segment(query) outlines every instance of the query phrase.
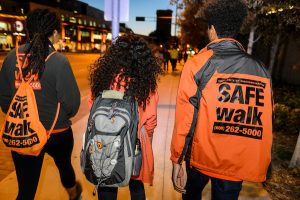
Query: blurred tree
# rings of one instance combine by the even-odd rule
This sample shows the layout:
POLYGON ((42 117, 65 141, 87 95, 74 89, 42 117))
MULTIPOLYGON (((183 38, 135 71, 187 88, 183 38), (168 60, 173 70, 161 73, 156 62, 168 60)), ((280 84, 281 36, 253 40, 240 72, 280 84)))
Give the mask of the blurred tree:
POLYGON ((181 40, 182 44, 189 44, 194 47, 202 48, 206 45, 208 41, 206 32, 207 30, 207 25, 202 15, 203 0, 170 0, 170 4, 174 5, 177 4, 179 8, 182 8, 183 10, 177 22, 181 28, 181 40))
MULTIPOLYGON (((249 8, 249 14, 245 24, 243 32, 249 35, 247 52, 252 55, 253 46, 258 40, 262 40, 267 45, 271 46, 268 65, 271 73, 272 73, 280 44, 286 42, 289 34, 297 32, 300 30, 300 0, 246 0, 249 8)), ((179 20, 179 24, 181 27, 181 35, 183 43, 192 45, 193 46, 200 46, 201 43, 206 43, 206 24, 203 19, 202 10, 205 0, 170 0, 170 4, 182 4, 184 9, 179 20)))
POLYGON ((300 131, 298 137, 297 141, 293 155, 289 165, 290 168, 293 168, 300 167, 300 131))
POLYGON ((248 43, 247 53, 252 54, 252 51, 254 43, 258 41, 261 37, 263 35, 259 35, 255 40, 255 32, 257 28, 257 15, 261 9, 263 2, 262 0, 248 0, 248 7, 250 12, 249 13, 248 17, 246 21, 246 24, 250 22, 249 38, 248 43))
POLYGON ((248 6, 250 11, 248 19, 251 23, 249 34, 249 40, 247 53, 251 54, 252 52, 253 46, 255 42, 262 38, 264 43, 271 45, 269 60, 269 71, 272 73, 277 55, 280 44, 287 41, 289 35, 294 32, 298 32, 300 29, 300 1, 298 0, 248 0, 248 6), (255 35, 259 35, 255 38, 255 35))
POLYGON ((157 45, 162 44, 166 44, 169 38, 168 36, 167 36, 162 32, 155 30, 156 31, 152 31, 150 34, 149 32, 149 37, 151 37, 155 40, 154 41, 157 45))

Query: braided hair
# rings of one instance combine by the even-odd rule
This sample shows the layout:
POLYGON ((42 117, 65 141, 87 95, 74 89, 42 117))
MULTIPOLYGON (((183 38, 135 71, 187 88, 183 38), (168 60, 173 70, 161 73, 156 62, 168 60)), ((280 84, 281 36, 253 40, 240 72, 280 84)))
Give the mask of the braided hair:
POLYGON ((26 21, 26 27, 28 32, 29 38, 29 44, 25 51, 25 57, 29 54, 28 58, 29 64, 23 71, 25 77, 30 71, 33 75, 38 73, 40 79, 42 75, 45 67, 45 60, 49 53, 49 46, 53 46, 48 38, 53 34, 54 30, 60 31, 60 21, 58 17, 55 13, 51 12, 46 9, 37 9, 28 14, 26 21))
POLYGON ((109 90, 112 84, 116 82, 117 90, 124 86, 126 94, 135 98, 140 106, 142 106, 145 110, 150 93, 156 92, 158 75, 162 73, 161 67, 159 65, 151 50, 144 39, 134 34, 126 34, 119 37, 116 41, 107 51, 104 56, 99 58, 90 68, 90 82, 92 94, 92 99, 96 98, 101 91, 105 90, 109 90), (117 76, 119 80, 115 80, 117 76))

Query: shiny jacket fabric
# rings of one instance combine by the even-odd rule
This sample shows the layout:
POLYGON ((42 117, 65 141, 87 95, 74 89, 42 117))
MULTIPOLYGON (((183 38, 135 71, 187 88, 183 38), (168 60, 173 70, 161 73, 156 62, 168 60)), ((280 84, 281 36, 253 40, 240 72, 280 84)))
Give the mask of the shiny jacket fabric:
POLYGON ((261 63, 246 53, 240 43, 230 38, 224 38, 212 42, 197 55, 187 61, 183 70, 179 86, 176 107, 176 114, 175 123, 171 145, 171 161, 181 164, 184 159, 190 162, 190 166, 196 168, 203 173, 213 177, 227 180, 238 181, 244 180, 257 182, 261 182, 265 180, 267 171, 271 158, 272 134, 272 102, 271 79, 269 74, 261 63))

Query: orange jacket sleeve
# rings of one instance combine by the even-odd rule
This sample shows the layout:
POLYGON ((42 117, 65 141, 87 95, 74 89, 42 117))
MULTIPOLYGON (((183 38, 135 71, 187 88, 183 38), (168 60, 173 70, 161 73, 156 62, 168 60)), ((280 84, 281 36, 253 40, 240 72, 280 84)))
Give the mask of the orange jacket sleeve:
POLYGON ((171 159, 173 162, 177 162, 183 151, 184 146, 186 137, 191 127, 192 122, 194 113, 194 106, 189 102, 190 98, 196 94, 197 90, 197 85, 194 79, 194 74, 192 70, 193 62, 191 58, 185 65, 182 72, 179 85, 176 103, 175 119, 175 123, 173 133, 171 144, 171 159))
POLYGON ((144 125, 146 131, 148 135, 148 136, 152 137, 154 130, 157 125, 157 109, 158 97, 158 93, 156 92, 152 94, 151 93, 149 104, 147 104, 146 109, 146 115, 147 119, 144 125))
POLYGON ((171 144, 171 160, 177 163, 181 163, 186 155, 188 145, 190 145, 196 124, 196 121, 198 113, 198 107, 200 102, 201 94, 199 94, 198 88, 197 84, 195 80, 195 76, 202 76, 203 71, 199 74, 201 69, 205 66, 205 64, 213 54, 213 51, 205 48, 201 50, 201 52, 192 58, 188 60, 183 69, 179 84, 176 105, 175 119, 175 123, 173 133, 171 144))

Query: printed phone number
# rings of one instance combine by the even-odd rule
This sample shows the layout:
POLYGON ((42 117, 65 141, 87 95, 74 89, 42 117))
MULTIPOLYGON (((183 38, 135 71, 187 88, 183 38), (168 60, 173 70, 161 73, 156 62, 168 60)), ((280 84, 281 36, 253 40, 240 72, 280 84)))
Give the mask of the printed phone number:
POLYGON ((39 140, 37 136, 35 135, 32 136, 34 137, 30 137, 14 138, 10 137, 12 136, 3 135, 3 141, 7 147, 12 147, 19 148, 30 147, 34 145, 39 143, 39 140))
POLYGON ((248 137, 256 139, 262 139, 263 129, 262 127, 247 126, 239 124, 234 124, 219 122, 215 122, 213 128, 213 133, 220 134, 224 134, 235 135, 239 136, 248 137))

